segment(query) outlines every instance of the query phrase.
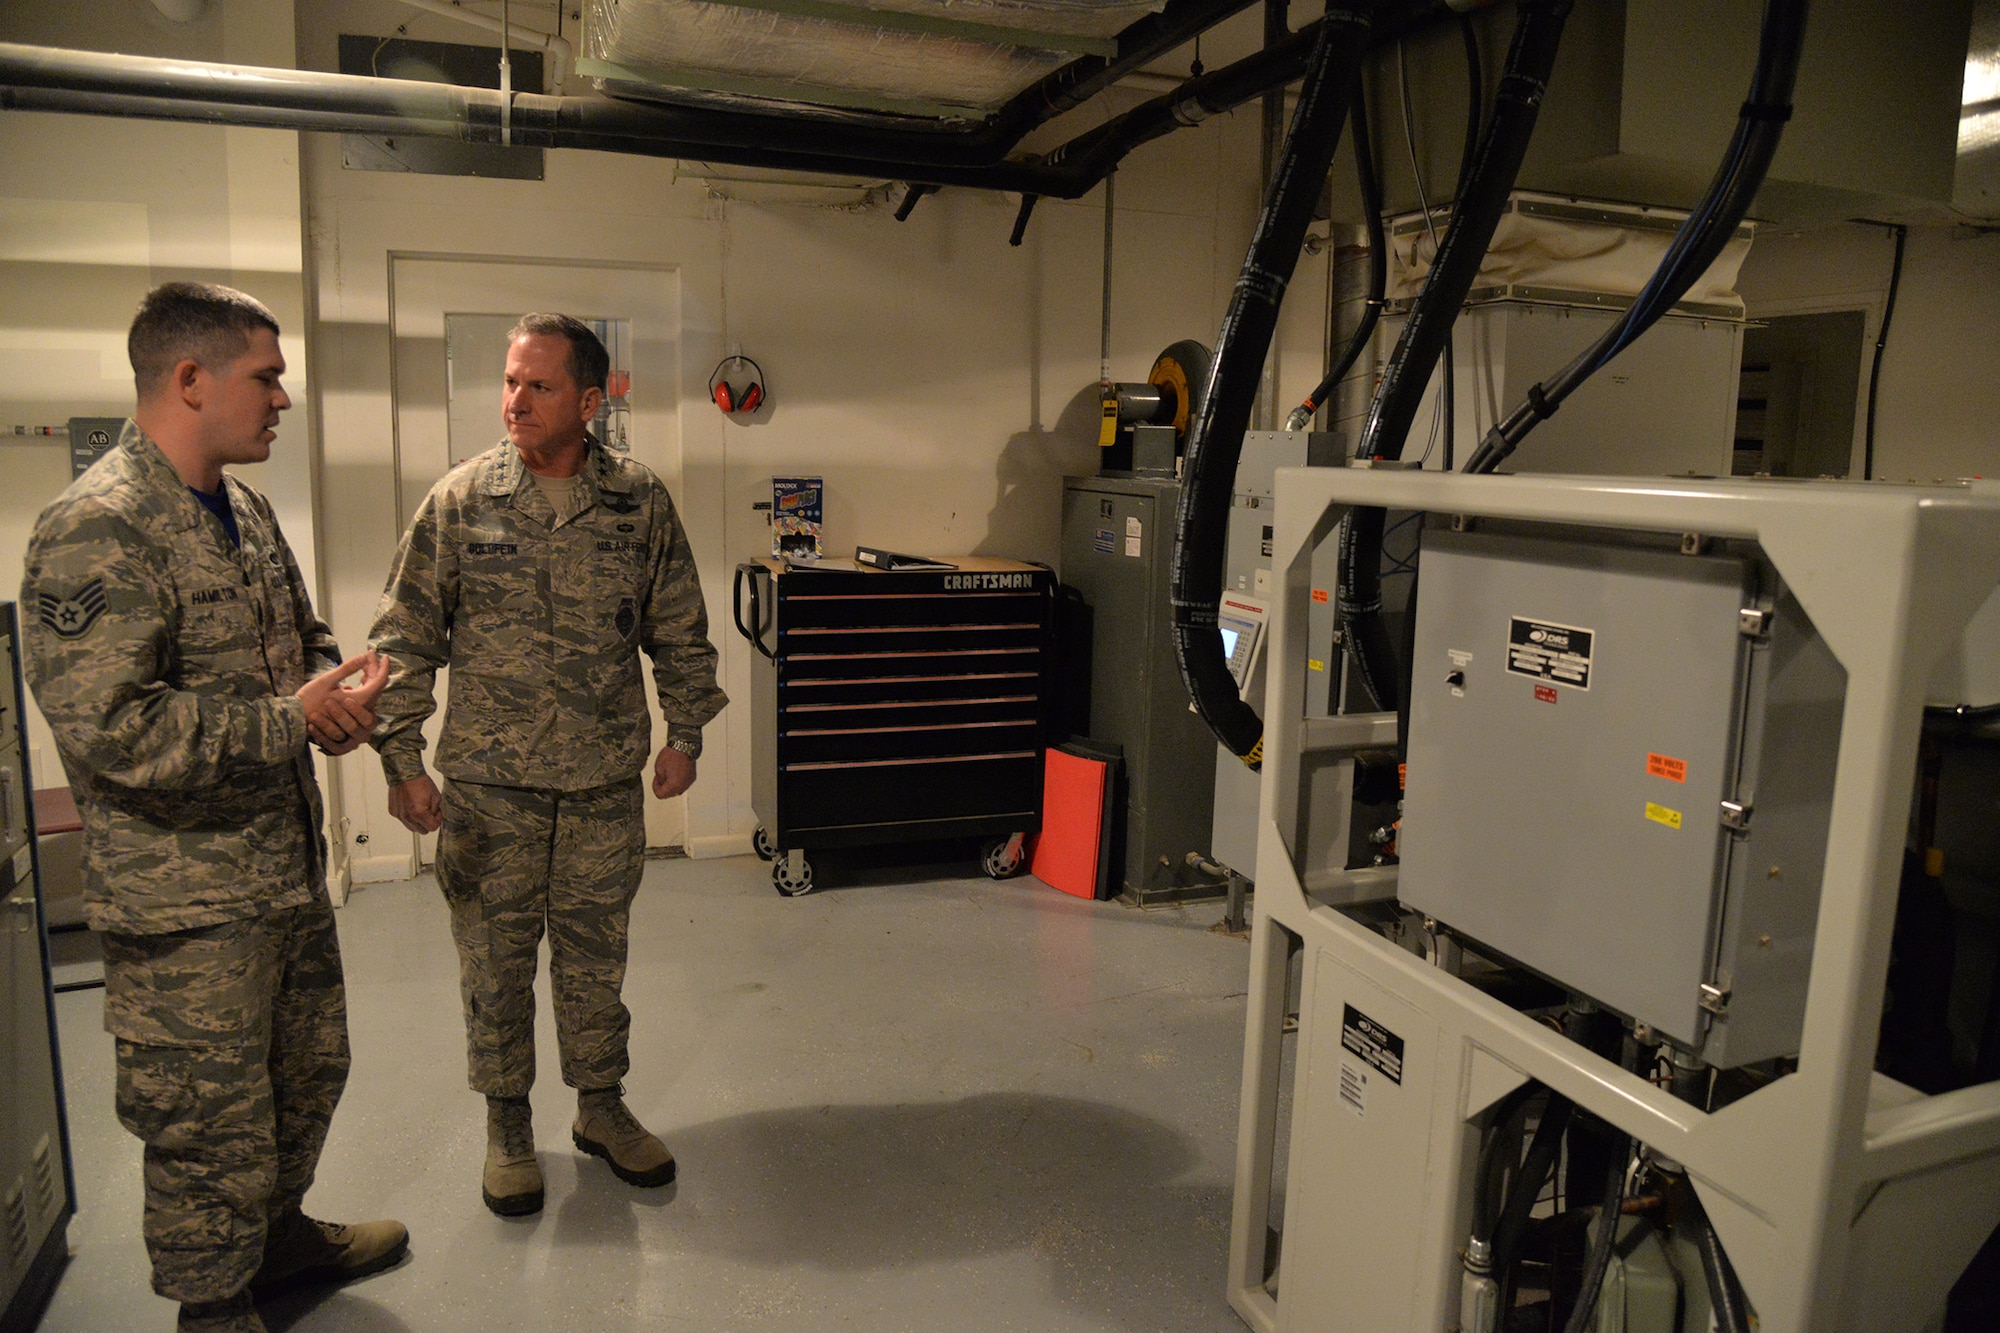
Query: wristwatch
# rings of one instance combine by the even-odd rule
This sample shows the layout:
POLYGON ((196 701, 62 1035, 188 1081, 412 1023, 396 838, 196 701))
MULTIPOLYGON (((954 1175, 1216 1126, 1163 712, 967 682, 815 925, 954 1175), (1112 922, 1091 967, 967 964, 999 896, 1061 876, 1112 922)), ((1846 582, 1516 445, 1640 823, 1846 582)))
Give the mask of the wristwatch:
POLYGON ((698 734, 693 736, 671 736, 667 742, 668 747, 680 752, 692 760, 699 758, 702 747, 701 739, 698 734))

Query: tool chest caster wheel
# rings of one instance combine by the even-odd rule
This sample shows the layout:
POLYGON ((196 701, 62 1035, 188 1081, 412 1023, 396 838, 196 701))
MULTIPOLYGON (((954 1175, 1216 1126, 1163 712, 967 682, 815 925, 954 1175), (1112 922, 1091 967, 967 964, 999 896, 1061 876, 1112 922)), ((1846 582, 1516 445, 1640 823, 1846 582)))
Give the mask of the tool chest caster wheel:
POLYGON ((775 859, 772 866, 772 880, 777 891, 786 897, 796 897, 812 892, 814 887, 812 868, 802 851, 795 850, 775 859))
POLYGON ((1024 835, 1016 833, 1008 837, 992 840, 983 847, 981 859, 981 868, 991 879, 1002 880, 1016 876, 1025 868, 1024 835))
POLYGON ((777 849, 768 831, 763 825, 759 824, 753 832, 753 850, 760 859, 767 862, 775 860, 777 856, 777 849))

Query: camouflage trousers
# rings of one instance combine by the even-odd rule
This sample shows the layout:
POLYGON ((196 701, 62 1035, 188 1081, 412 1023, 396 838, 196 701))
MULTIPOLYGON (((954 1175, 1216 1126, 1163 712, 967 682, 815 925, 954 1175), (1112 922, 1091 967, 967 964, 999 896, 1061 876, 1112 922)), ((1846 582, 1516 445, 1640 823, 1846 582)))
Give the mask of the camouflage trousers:
POLYGON ((568 1085, 588 1090, 617 1084, 628 1070, 629 1013, 620 998, 626 966, 629 914, 644 862, 643 790, 637 779, 571 792, 449 781, 443 792, 443 823, 436 858, 436 874, 446 899, 459 958, 471 1089, 489 1096, 526 1097, 535 1079, 534 990, 540 942, 546 930, 550 947, 550 975, 562 1076, 568 1085))
POLYGON ((342 969, 332 908, 323 900, 250 919, 158 935, 105 934, 105 1028, 116 1038, 116 1109, 121 1124, 143 1142, 144 1232, 157 1293, 186 1303, 223 1299, 244 1288, 262 1260, 267 1221, 298 1206, 311 1185, 332 1115, 348 1076, 349 1054, 342 969))

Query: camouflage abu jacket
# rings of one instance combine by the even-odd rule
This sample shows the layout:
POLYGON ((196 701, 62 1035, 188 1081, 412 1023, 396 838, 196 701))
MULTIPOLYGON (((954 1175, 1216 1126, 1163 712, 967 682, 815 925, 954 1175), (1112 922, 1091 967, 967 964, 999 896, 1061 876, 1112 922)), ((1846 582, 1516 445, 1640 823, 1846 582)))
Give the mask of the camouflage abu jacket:
POLYGON ((629 778, 650 759, 650 725, 638 659, 642 647, 652 658, 659 701, 672 738, 699 742, 700 730, 728 702, 715 680, 716 660, 690 547, 665 486, 644 466, 610 453, 593 439, 583 471, 584 508, 562 524, 509 443, 455 467, 430 490, 400 544, 371 634, 373 644, 392 658, 391 681, 376 705, 380 722, 373 738, 392 786, 423 775, 421 723, 433 712, 435 672, 449 664, 450 697, 435 763, 447 779, 574 791, 629 778))
POLYGON ((28 549, 21 598, 25 672, 56 741, 82 820, 86 918, 94 928, 137 934, 162 933, 249 917, 308 902, 324 888, 325 850, 303 706, 292 694, 305 680, 342 660, 330 630, 314 613, 301 574, 264 496, 231 477, 225 483, 242 541, 236 550, 150 438, 128 421, 117 447, 69 487, 38 519, 28 549))

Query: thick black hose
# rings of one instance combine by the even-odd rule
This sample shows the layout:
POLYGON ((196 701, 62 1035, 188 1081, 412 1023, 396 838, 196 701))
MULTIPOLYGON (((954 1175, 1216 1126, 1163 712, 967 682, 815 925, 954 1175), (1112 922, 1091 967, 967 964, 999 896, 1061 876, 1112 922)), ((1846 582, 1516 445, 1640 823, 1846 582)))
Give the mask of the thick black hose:
POLYGON ((1499 1219, 1507 1184, 1519 1166, 1519 1142, 1536 1098, 1546 1096, 1546 1088, 1530 1080, 1514 1091, 1496 1107, 1489 1132, 1482 1148, 1476 1172, 1471 1238, 1490 1242, 1499 1219))
POLYGON ((1605 1192, 1594 1229, 1575 1303, 1564 1326, 1564 1333, 1583 1333, 1591 1326, 1611 1257, 1616 1247, 1626 1169, 1634 1146, 1631 1138, 1621 1138, 1624 1150, 1607 1160, 1605 1192))
POLYGON ((1692 1199, 1683 1215, 1693 1226, 1716 1326, 1723 1333, 1751 1333, 1750 1312, 1747 1297, 1711 1221, 1697 1199, 1692 1199))
POLYGON ((1369 41, 1372 7, 1342 3, 1329 8, 1303 82, 1290 133, 1218 339, 1207 389, 1190 433, 1183 466, 1186 478, 1177 508, 1171 591, 1176 651, 1183 681, 1200 715, 1223 744, 1253 767, 1261 762, 1262 722, 1241 696, 1226 663, 1217 626, 1225 537, 1236 465, 1283 296, 1330 165, 1369 41))
MULTIPOLYGON (((1570 7, 1569 0, 1523 0, 1492 114, 1486 120, 1471 171, 1463 184, 1449 225, 1375 397, 1356 454, 1362 458, 1400 459, 1411 424, 1458 313, 1476 277, 1533 133, 1570 7)), ((1400 709, 1395 653, 1381 622, 1380 556, 1383 516, 1379 511, 1351 510, 1344 530, 1337 612, 1350 663, 1377 709, 1400 709)))
POLYGON ((1340 358, 1289 419, 1288 429, 1302 429, 1310 417, 1319 410, 1371 342, 1385 299, 1387 275, 1386 237, 1383 225, 1380 178, 1374 166, 1366 116, 1366 97, 1362 84, 1358 80, 1350 113, 1352 140, 1368 239, 1369 285, 1361 318, 1340 358))
POLYGON ((1804 40, 1807 0, 1768 0, 1761 32, 1758 61, 1752 84, 1724 160, 1704 197, 1683 223, 1659 267, 1631 306, 1617 322, 1554 377, 1529 389, 1524 402, 1488 433, 1466 465, 1466 472, 1491 472, 1510 456, 1530 431, 1553 413, 1588 377, 1609 362, 1671 308, 1723 251, 1760 189, 1792 111, 1791 99, 1804 40))
POLYGON ((1562 1140, 1574 1113, 1574 1105, 1564 1097, 1552 1097, 1544 1111, 1521 1168, 1507 1196, 1492 1234, 1492 1270, 1504 1284, 1515 1262, 1530 1216, 1543 1188, 1549 1181, 1562 1140))
POLYGON ((1361 457, 1399 459, 1410 428, 1457 315, 1477 276, 1533 133, 1570 7, 1569 0, 1523 0, 1507 61, 1471 173, 1376 396, 1357 451, 1361 457))

